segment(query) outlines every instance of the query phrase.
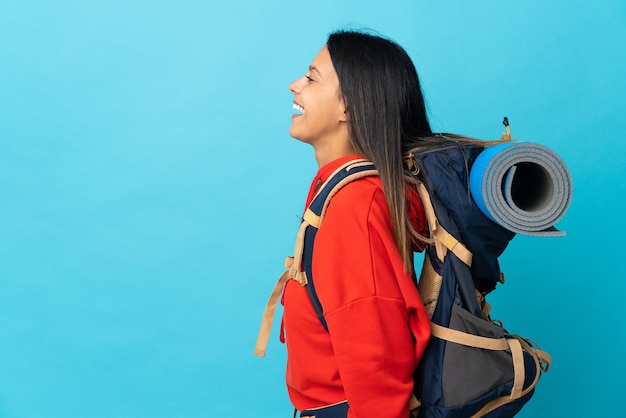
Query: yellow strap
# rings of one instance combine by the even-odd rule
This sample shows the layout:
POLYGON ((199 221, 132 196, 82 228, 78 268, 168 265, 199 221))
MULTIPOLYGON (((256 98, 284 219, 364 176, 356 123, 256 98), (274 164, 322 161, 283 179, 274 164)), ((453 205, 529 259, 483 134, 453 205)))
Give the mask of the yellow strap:
POLYGON ((297 234, 295 247, 294 252, 293 260, 289 269, 289 277, 296 280, 303 286, 307 284, 306 276, 303 271, 300 270, 302 264, 302 260, 304 245, 304 239, 305 231, 308 226, 308 223, 303 221, 301 224, 297 234))
MULTIPOLYGON (((426 188, 420 181, 417 185, 417 188, 420 195, 425 213, 431 232, 437 228, 437 224, 436 217, 429 194, 426 188)), ((440 258, 443 260, 443 257, 440 258)))
POLYGON ((289 278, 288 269, 279 278, 267 302, 258 336, 254 351, 254 354, 261 357, 264 357, 268 343, 277 304, 283 291, 286 282, 289 278))
MULTIPOLYGON (((438 338, 455 343, 478 348, 493 350, 505 350, 510 349, 514 368, 514 382, 510 396, 511 400, 517 399, 522 396, 523 387, 525 376, 525 371, 521 338, 514 336, 511 338, 491 338, 478 336, 447 328, 431 322, 432 335, 438 338)), ((527 349, 534 351, 531 347, 527 345, 527 349)), ((539 374, 539 364, 537 364, 537 370, 539 374)))
POLYGON ((320 217, 316 215, 313 211, 308 208, 307 208, 303 216, 303 221, 316 228, 319 228, 320 222, 320 217))
MULTIPOLYGON (((521 395, 523 388, 524 381, 525 377, 525 371, 522 347, 519 340, 512 338, 507 340, 511 349, 514 371, 514 383, 511 392, 510 398, 513 400, 518 399, 521 395)), ((539 373, 539 370, 536 371, 539 373)))
MULTIPOLYGON (((378 171, 374 169, 370 170, 365 170, 345 178, 336 185, 330 192, 327 198, 324 203, 321 214, 319 222, 320 224, 325 215, 328 206, 333 196, 346 184, 352 181, 369 176, 373 176, 378 175, 378 171)), ((358 166, 367 165, 372 164, 368 161, 364 161, 360 163, 352 165, 346 168, 348 171, 352 168, 358 166)), ((315 227, 319 228, 319 224, 315 227)))
POLYGON ((448 341, 467 346, 492 350, 506 350, 510 348, 506 338, 493 338, 477 336, 441 326, 431 322, 432 335, 438 338, 448 341))
POLYGON ((354 168, 360 167, 372 164, 372 162, 368 160, 364 159, 356 159, 358 160, 353 160, 349 163, 347 165, 345 170, 349 171, 354 168))
POLYGON ((538 344, 531 339, 526 338, 522 338, 516 335, 517 338, 519 338, 522 345, 526 351, 534 351, 538 358, 542 371, 546 372, 549 370, 552 360, 551 355, 540 348, 538 344))
POLYGON ((288 269, 289 276, 288 279, 292 279, 297 281, 303 286, 308 283, 307 277, 305 272, 298 269, 294 268, 294 256, 289 256, 285 258, 284 267, 288 269))
POLYGON ((284 267, 288 269, 290 269, 292 266, 294 262, 294 257, 292 256, 287 256, 284 262, 284 267))
POLYGON ((324 188, 328 181, 330 181, 336 174, 345 169, 349 170, 350 167, 355 167, 359 165, 363 165, 370 164, 369 160, 363 159, 355 159, 357 160, 352 160, 342 165, 332 172, 327 179, 318 189, 318 190, 314 196, 313 201, 317 196, 324 188))
POLYGON ((551 355, 544 351, 537 348, 536 352, 541 364, 541 370, 545 372, 549 371, 550 366, 552 361, 551 355))
POLYGON ((522 396, 528 392, 532 388, 536 385, 538 381, 540 376, 539 369, 547 371, 551 362, 551 356, 547 353, 539 349, 532 346, 523 338, 518 335, 512 335, 512 337, 518 339, 524 351, 528 352, 532 356, 536 366, 537 372, 535 378, 530 387, 525 390, 522 394, 522 396), (544 367, 547 363, 547 365, 544 369, 544 367))
MULTIPOLYGON (((290 277, 298 281, 304 287, 308 282, 305 272, 301 270, 304 247, 304 240, 306 228, 309 226, 319 228, 329 202, 334 194, 348 182, 355 180, 355 176, 359 178, 378 174, 376 170, 366 170, 343 180, 332 189, 325 201, 322 211, 321 216, 316 215, 313 211, 307 208, 303 216, 303 221, 300 226, 296 237, 296 241, 294 251, 294 258, 293 262, 290 266, 290 277)), ((353 167, 361 165, 367 165, 372 163, 366 160, 355 160, 343 165, 332 174, 327 181, 328 181, 338 172, 344 169, 348 170, 353 167)), ((320 192, 324 187, 326 182, 319 188, 320 192)))
POLYGON ((501 406, 506 404, 512 401, 511 397, 506 396, 502 396, 491 401, 484 405, 478 412, 471 416, 471 418, 480 418, 489 413, 493 411, 501 406))
POLYGON ((417 186, 423 205, 428 222, 431 236, 435 241, 435 248, 439 259, 443 261, 447 249, 455 254, 462 262, 471 267, 472 263, 472 254, 468 249, 446 230, 439 223, 434 210, 430 196, 424 184, 420 182, 417 186))
POLYGON ((421 403, 414 394, 411 394, 411 396, 409 402, 409 407, 410 411, 414 411, 415 410, 421 406, 421 403))
MULTIPOLYGON (((551 360, 550 355, 538 349, 536 349, 526 342, 526 340, 517 335, 510 335, 517 341, 518 341, 522 349, 531 355, 535 363, 536 369, 536 373, 535 377, 529 386, 525 389, 518 393, 517 397, 513 397, 513 391, 510 396, 502 396, 491 401, 486 404, 475 414, 470 418, 479 418, 512 401, 526 395, 535 388, 538 382, 540 375, 540 362, 548 362, 548 367, 551 360)), ((518 367, 524 369, 523 358, 523 352, 521 362, 520 364, 518 359, 517 366, 514 358, 514 368, 518 367)), ((524 378, 522 378, 522 387, 524 378)))
MULTIPOLYGON (((305 272, 301 270, 304 245, 304 237, 306 228, 310 225, 318 229, 321 222, 321 217, 316 215, 314 212, 307 208, 303 216, 303 220, 297 234, 293 257, 287 257, 285 261, 285 266, 287 269, 280 277, 275 286, 266 305, 254 352, 255 355, 263 357, 265 354, 277 305, 287 280, 292 279, 296 280, 304 287, 308 282, 305 272)), ((330 175, 328 181, 334 177, 334 175, 344 169, 349 170, 354 167, 371 164, 372 163, 364 159, 350 161, 337 169, 330 175)), ((369 170, 359 173, 359 178, 369 175, 377 174, 376 170, 369 170)), ((342 182, 331 191, 335 193, 344 183, 342 182)), ((328 202, 332 196, 329 195, 325 202, 324 211, 328 202)), ((318 194, 323 189, 324 185, 319 188, 318 194)))
POLYGON ((437 222, 437 228, 435 231, 435 236, 436 240, 440 241, 444 247, 451 251, 454 254, 465 264, 471 268, 472 262, 472 253, 461 243, 455 238, 437 222))

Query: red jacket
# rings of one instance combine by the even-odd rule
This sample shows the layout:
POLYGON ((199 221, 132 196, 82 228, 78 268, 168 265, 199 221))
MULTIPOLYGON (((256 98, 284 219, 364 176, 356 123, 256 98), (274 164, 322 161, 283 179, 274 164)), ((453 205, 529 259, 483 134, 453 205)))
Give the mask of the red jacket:
MULTIPOLYGON (((388 207, 379 177, 368 177, 351 182, 342 188, 332 199, 315 239, 312 268, 317 293, 323 307, 329 331, 324 329, 313 309, 306 288, 293 280, 288 280, 283 295, 284 314, 283 319, 288 355, 286 380, 291 401, 298 410, 317 408, 347 400, 350 407, 348 417, 406 418, 409 414, 408 403, 413 387, 413 373, 430 335, 430 324, 419 295, 410 276, 404 269, 402 259, 394 243, 388 207)), ((317 189, 338 166, 358 156, 352 156, 336 160, 321 168, 313 182, 307 200, 307 207, 317 189)), ((415 224, 423 233, 426 225, 424 212, 417 192, 408 193, 415 224)))

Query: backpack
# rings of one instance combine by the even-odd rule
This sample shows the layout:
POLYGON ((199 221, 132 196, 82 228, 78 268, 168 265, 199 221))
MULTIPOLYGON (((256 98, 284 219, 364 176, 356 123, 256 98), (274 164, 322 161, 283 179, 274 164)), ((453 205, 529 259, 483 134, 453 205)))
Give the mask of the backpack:
MULTIPOLYGON (((469 169, 483 146, 462 146, 446 143, 420 155, 411 155, 409 160, 427 216, 431 239, 426 248, 421 274, 417 286, 431 320, 432 336, 415 373, 415 392, 411 402, 412 413, 420 418, 473 417, 505 418, 514 416, 533 394, 541 372, 548 370, 552 358, 531 341, 508 333, 499 322, 489 319, 489 306, 483 297, 504 279, 497 260, 515 234, 490 220, 473 201, 469 189, 469 169)), ((364 176, 378 175, 374 165, 367 160, 356 160, 343 165, 322 185, 304 214, 298 233, 293 257, 288 257, 285 263, 286 270, 280 278, 268 301, 255 351, 255 355, 264 356, 276 305, 287 280, 294 279, 306 286, 313 306, 322 325, 327 329, 322 305, 317 296, 312 273, 312 249, 316 234, 332 196, 348 183, 364 176)))
POLYGON ((492 221, 477 205, 469 190, 470 167, 485 148, 476 146, 459 147, 443 144, 434 151, 412 156, 413 172, 420 180, 418 187, 427 215, 432 243, 427 246, 418 287, 431 321, 432 336, 415 373, 415 394, 421 400, 420 418, 473 417, 505 418, 514 416, 532 396, 541 372, 549 369, 551 357, 530 340, 507 332, 499 321, 491 321, 490 308, 484 296, 496 288, 497 283, 504 283, 504 276, 500 270, 498 259, 515 233, 492 221))

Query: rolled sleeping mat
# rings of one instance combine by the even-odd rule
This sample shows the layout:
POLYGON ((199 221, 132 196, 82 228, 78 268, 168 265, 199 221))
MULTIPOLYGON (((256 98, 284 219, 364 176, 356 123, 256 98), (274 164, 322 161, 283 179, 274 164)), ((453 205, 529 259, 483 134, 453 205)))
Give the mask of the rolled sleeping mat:
POLYGON ((566 212, 571 201, 572 191, 572 180, 569 170, 561 158, 553 151, 542 145, 524 142, 509 142, 499 145, 486 147, 478 156, 472 166, 470 174, 470 189, 473 199, 484 214, 502 227, 517 233, 538 236, 550 235, 555 236, 566 234, 558 230, 553 226, 566 212))

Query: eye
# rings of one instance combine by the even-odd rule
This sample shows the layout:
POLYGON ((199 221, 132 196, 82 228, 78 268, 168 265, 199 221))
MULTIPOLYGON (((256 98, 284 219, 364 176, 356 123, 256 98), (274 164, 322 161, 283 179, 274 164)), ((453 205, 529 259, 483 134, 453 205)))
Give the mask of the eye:
POLYGON ((304 76, 307 80, 308 82, 312 82, 314 81, 313 78, 312 78, 308 75, 304 75, 304 76))

